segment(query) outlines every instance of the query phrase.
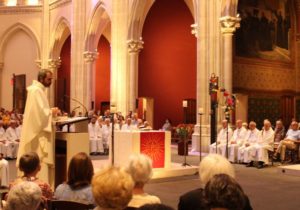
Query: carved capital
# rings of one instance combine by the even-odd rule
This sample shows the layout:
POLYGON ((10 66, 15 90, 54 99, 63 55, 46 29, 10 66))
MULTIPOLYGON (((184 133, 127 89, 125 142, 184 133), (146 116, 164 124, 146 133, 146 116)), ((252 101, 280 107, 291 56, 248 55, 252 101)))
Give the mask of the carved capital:
POLYGON ((139 39, 141 40, 128 40, 127 43, 129 53, 136 53, 140 52, 143 48, 144 41, 143 43, 142 38, 139 39))
POLYGON ((61 59, 59 58, 57 59, 49 59, 48 61, 48 65, 49 69, 56 69, 60 68, 61 64, 61 59))
POLYGON ((238 28, 240 27, 240 23, 241 19, 238 14, 236 17, 229 16, 225 16, 220 18, 221 30, 222 33, 225 34, 233 34, 235 32, 236 28, 238 28))
POLYGON ((41 69, 41 60, 35 60, 35 62, 38 68, 41 69))
POLYGON ((99 54, 97 51, 93 52, 87 51, 83 53, 85 62, 88 63, 96 61, 94 60, 97 59, 99 54))
POLYGON ((198 25, 199 24, 195 23, 191 25, 192 30, 191 31, 192 34, 197 38, 198 38, 198 25))

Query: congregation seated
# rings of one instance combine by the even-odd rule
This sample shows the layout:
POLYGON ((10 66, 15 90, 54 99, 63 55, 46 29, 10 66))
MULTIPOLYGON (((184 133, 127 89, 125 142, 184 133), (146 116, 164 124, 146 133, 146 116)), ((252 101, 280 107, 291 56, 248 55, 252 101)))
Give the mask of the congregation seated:
MULTIPOLYGON (((237 120, 236 123, 236 128, 233 133, 232 137, 229 142, 228 147, 228 158, 230 162, 236 162, 237 160, 237 158, 238 148, 242 146, 246 137, 247 133, 247 130, 242 126, 242 122, 241 120, 237 120)), ((224 150, 224 147, 223 149, 220 150, 224 150)), ((223 146, 226 147, 226 145, 223 146)))
POLYGON ((213 176, 210 180, 206 185, 204 190, 205 194, 205 199, 207 203, 207 209, 212 209, 233 210, 251 210, 252 208, 248 198, 245 194, 243 190, 236 180, 230 176, 226 174, 218 174, 213 176))
POLYGON ((291 124, 290 128, 287 132, 285 138, 282 140, 281 140, 275 153, 274 154, 274 158, 277 159, 277 156, 280 155, 280 160, 284 162, 285 158, 286 149, 296 149, 296 145, 297 146, 294 142, 300 139, 300 132, 298 129, 298 123, 295 121, 294 120, 291 124))
POLYGON ((121 210, 126 208, 130 200, 131 200, 134 186, 134 183, 130 175, 124 170, 117 167, 112 166, 104 169, 95 174, 92 180, 92 190, 96 205, 98 206, 94 210, 110 209, 111 210, 121 210))
POLYGON ((95 204, 94 199, 92 194, 91 183, 92 178, 94 173, 94 170, 91 159, 89 157, 86 153, 77 153, 71 160, 68 169, 68 178, 67 182, 59 185, 56 189, 54 194, 54 198, 58 200, 74 201, 87 204, 95 204))
POLYGON ((45 204, 47 199, 52 199, 53 195, 53 193, 49 184, 41 180, 37 177, 37 175, 41 168, 39 156, 34 152, 30 152, 21 156, 19 162, 18 166, 20 171, 23 172, 23 176, 18 178, 12 182, 9 186, 9 190, 11 190, 14 186, 19 184, 23 182, 32 182, 38 185, 41 190, 42 194, 42 200, 45 204))
POLYGON ((178 206, 178 210, 185 210, 187 209, 192 210, 207 209, 207 208, 204 195, 204 189, 206 185, 213 176, 217 174, 226 174, 234 178, 235 176, 234 168, 226 158, 220 155, 216 154, 210 154, 207 156, 200 162, 199 169, 200 187, 191 191, 188 192, 180 196, 178 206))
POLYGON ((6 204, 5 202, 4 210, 31 210, 44 209, 40 207, 42 199, 42 192, 40 188, 36 183, 29 181, 25 181, 16 185, 9 191, 8 196, 6 204))
POLYGON ((228 124, 227 120, 223 120, 222 123, 222 128, 218 134, 217 139, 217 141, 209 146, 209 153, 217 153, 223 155, 221 156, 226 156, 226 145, 227 139, 230 140, 232 136, 233 133, 231 128, 228 125, 228 124))
POLYGON ((281 120, 277 120, 276 122, 274 137, 274 144, 278 145, 280 141, 284 139, 285 135, 285 129, 283 124, 281 120))
POLYGON ((271 124, 269 120, 264 120, 264 124, 263 128, 260 132, 256 141, 247 147, 246 148, 244 152, 244 162, 248 163, 247 164, 247 168, 253 166, 255 160, 258 162, 257 168, 261 169, 262 167, 263 169, 264 165, 269 163, 269 160, 268 151, 273 151, 274 131, 271 126, 271 124))
POLYGON ((121 130, 124 131, 129 131, 136 130, 137 129, 137 125, 133 125, 132 123, 132 119, 131 118, 127 118, 126 121, 126 123, 122 125, 121 130))
POLYGON ((256 123, 253 121, 252 120, 249 124, 249 129, 246 136, 244 143, 240 148, 239 146, 238 153, 238 161, 242 163, 248 163, 251 161, 249 157, 249 151, 251 148, 251 146, 255 145, 259 138, 260 132, 256 127, 256 123))
POLYGON ((175 210, 171 207, 163 204, 148 204, 144 205, 137 209, 142 210, 175 210))
POLYGON ((144 191, 144 187, 146 183, 150 180, 153 173, 152 170, 152 163, 151 159, 147 156, 143 154, 137 154, 131 156, 127 168, 128 173, 130 174, 134 182, 133 196, 131 200, 128 205, 129 207, 133 207, 137 208, 146 204, 161 203, 159 198, 156 196, 150 195, 144 191))

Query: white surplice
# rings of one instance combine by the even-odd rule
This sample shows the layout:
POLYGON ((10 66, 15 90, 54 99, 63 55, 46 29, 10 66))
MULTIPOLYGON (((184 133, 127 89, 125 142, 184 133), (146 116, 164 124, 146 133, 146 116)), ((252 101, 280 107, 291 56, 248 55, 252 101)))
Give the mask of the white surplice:
MULTIPOLYGON (((228 139, 228 144, 232 136, 233 132, 231 128, 229 126, 228 128, 228 138, 227 135, 227 128, 222 128, 219 133, 217 138, 217 142, 220 142, 217 145, 217 150, 218 154, 220 154, 225 157, 226 155, 226 147, 227 137, 228 139)), ((216 153, 216 142, 209 146, 209 153, 216 153)))
POLYGON ((256 128, 253 130, 248 130, 245 141, 244 142, 243 146, 239 147, 238 150, 238 161, 246 163, 248 163, 252 160, 250 156, 248 155, 250 154, 249 152, 252 148, 252 146, 256 144, 258 141, 260 137, 260 131, 256 128), (248 144, 249 144, 249 146, 245 146, 248 144))

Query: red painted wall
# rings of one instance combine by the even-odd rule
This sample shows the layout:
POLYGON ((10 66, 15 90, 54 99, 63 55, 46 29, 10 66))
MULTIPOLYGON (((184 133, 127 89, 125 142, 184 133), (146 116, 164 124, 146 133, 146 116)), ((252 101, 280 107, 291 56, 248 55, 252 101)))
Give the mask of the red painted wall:
POLYGON ((99 56, 97 60, 96 61, 96 68, 95 77, 96 81, 95 86, 96 90, 95 91, 96 96, 95 105, 95 110, 99 110, 100 109, 100 105, 102 101, 110 101, 110 61, 111 57, 110 52, 110 44, 107 39, 103 36, 101 36, 101 37, 98 44, 98 48, 99 56))
POLYGON ((70 96, 70 84, 71 54, 71 36, 69 36, 66 40, 61 50, 61 55, 60 53, 61 61, 61 66, 60 68, 57 72, 57 81, 56 100, 56 104, 60 109, 65 111, 70 112, 70 100, 67 98, 63 96, 66 95, 70 96))
POLYGON ((149 12, 144 25, 143 31, 144 49, 140 52, 139 65, 139 97, 154 97, 154 128, 161 128, 166 118, 170 118, 174 126, 183 122, 183 115, 182 100, 186 98, 196 98, 196 38, 191 33, 191 26, 194 22, 192 15, 183 0, 172 0, 172 4, 169 0, 156 0, 149 12))

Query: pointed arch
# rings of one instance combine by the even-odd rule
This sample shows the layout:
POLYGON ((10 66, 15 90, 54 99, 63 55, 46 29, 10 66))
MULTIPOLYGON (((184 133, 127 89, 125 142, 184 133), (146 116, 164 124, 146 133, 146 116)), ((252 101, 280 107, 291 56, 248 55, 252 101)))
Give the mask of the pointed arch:
MULTIPOLYGON (((139 40, 139 39, 142 35, 143 26, 146 18, 152 6, 155 2, 155 0, 146 0, 142 1, 138 0, 133 0, 130 14, 131 14, 130 20, 129 23, 130 23, 129 27, 128 40, 139 40)), ((196 8, 194 0, 183 0, 188 7, 195 21, 196 8)))
POLYGON ((97 48, 101 35, 105 36, 106 39, 110 42, 111 38, 110 33, 111 35, 111 16, 108 14, 111 14, 108 9, 104 2, 101 1, 96 4, 89 21, 88 30, 86 35, 85 50, 88 51, 93 51, 97 48))
POLYGON ((29 28, 29 27, 22 23, 18 22, 13 25, 6 30, 1 37, 0 42, 0 63, 3 63, 4 59, 4 54, 6 47, 7 44, 10 38, 11 37, 18 32, 21 31, 25 33, 30 37, 33 42, 35 46, 36 52, 36 60, 40 60, 41 56, 41 54, 40 45, 36 35, 33 31, 33 30, 29 28))
POLYGON ((54 26, 54 32, 51 37, 50 46, 50 53, 49 58, 56 59, 60 56, 60 53, 64 43, 71 33, 69 21, 64 17, 60 17, 57 22, 54 26))

